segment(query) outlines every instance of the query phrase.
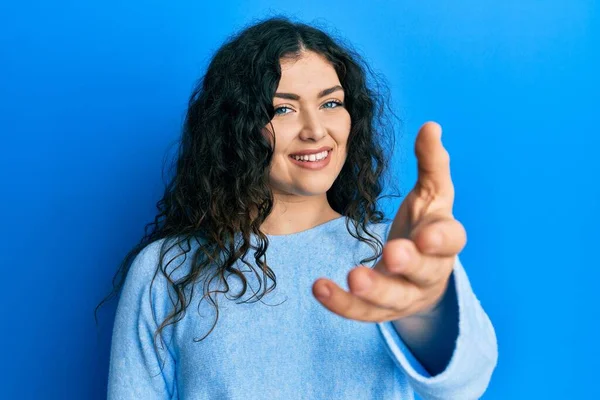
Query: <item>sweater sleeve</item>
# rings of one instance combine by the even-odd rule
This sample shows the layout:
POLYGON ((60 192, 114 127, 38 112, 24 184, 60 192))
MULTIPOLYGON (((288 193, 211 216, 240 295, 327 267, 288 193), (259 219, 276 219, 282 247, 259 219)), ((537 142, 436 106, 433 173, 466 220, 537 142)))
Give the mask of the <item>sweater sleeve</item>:
POLYGON ((175 362, 171 351, 167 346, 170 325, 162 331, 164 343, 158 335, 156 341, 157 351, 153 344, 155 330, 165 317, 164 306, 166 293, 161 271, 157 273, 151 290, 151 282, 158 264, 159 242, 154 242, 143 249, 132 262, 122 289, 116 312, 111 345, 107 399, 112 400, 139 399, 170 399, 176 397, 174 381, 175 362), (150 304, 151 297, 154 304, 150 304))
POLYGON ((409 350, 396 330, 392 321, 384 322, 377 325, 386 345, 388 352, 396 364, 404 373, 416 393, 425 400, 450 399, 456 399, 467 400, 480 398, 487 388, 493 371, 496 367, 498 355, 496 334, 491 322, 474 293, 460 259, 456 256, 453 274, 458 306, 459 320, 459 331, 454 350, 448 365, 444 371, 432 377, 409 350))

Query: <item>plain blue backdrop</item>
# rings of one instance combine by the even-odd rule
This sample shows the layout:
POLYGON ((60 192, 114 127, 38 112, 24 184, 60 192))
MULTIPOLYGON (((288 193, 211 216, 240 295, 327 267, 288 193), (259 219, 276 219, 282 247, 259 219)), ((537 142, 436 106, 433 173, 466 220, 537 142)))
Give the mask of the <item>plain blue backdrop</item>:
MULTIPOLYGON (((142 237, 144 225, 151 221, 163 189, 161 165, 180 132, 188 96, 214 52, 228 36, 258 18, 279 14, 320 24, 347 39, 388 82, 399 123, 394 170, 401 188, 409 191, 417 177, 412 147, 418 126, 429 119, 442 123, 456 189, 455 215, 466 227, 469 241, 461 257, 476 292, 495 325, 499 343, 499 363, 484 399, 600 399, 596 373, 599 357, 597 319, 599 263, 595 252, 600 246, 598 141, 600 46, 598 1, 465 1, 447 2, 381 1, 286 2, 248 1, 139 1, 88 1, 0 2, 0 95, 2 242, 1 334, 2 338, 1 397, 27 399, 105 399, 110 341, 116 302, 102 309, 97 330, 92 310, 111 287, 111 279, 122 257, 142 237)), ((392 217, 402 199, 384 202, 386 215, 392 217)))

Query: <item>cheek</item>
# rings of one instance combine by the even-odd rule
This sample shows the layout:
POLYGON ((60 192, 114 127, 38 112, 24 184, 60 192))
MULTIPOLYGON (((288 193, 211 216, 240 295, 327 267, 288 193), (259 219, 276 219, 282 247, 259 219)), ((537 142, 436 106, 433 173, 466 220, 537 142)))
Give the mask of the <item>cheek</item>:
POLYGON ((273 147, 275 141, 275 146, 274 151, 278 152, 282 149, 287 148, 289 142, 293 140, 294 133, 297 129, 295 127, 279 123, 278 121, 272 121, 272 127, 269 125, 263 129, 263 135, 267 141, 273 147))
POLYGON ((348 141, 351 128, 351 120, 350 116, 347 112, 342 116, 340 116, 340 119, 335 123, 336 129, 331 131, 333 132, 333 138, 338 145, 340 153, 346 154, 348 141))
POLYGON ((264 127, 262 130, 262 135, 265 140, 271 145, 272 148, 273 144, 273 133, 271 132, 271 128, 269 125, 268 127, 264 127))
POLYGON ((339 118, 335 122, 336 129, 333 131, 336 133, 334 138, 340 145, 344 144, 344 146, 347 142, 351 128, 351 118, 349 113, 346 111, 339 116, 339 118))

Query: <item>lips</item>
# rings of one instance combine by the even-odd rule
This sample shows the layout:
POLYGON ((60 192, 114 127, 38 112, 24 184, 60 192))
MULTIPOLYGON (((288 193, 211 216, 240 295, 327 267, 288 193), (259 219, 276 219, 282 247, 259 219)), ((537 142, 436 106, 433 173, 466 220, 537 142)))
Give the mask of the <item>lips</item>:
POLYGON ((301 161, 290 155, 289 158, 290 162, 306 171, 306 170, 311 171, 317 171, 326 168, 329 164, 331 160, 332 156, 332 151, 328 151, 326 157, 320 160, 310 161, 301 161))
POLYGON ((333 148, 329 146, 325 146, 318 149, 308 149, 304 150, 294 153, 290 154, 290 156, 296 156, 307 155, 316 154, 320 153, 324 151, 329 151, 333 148))

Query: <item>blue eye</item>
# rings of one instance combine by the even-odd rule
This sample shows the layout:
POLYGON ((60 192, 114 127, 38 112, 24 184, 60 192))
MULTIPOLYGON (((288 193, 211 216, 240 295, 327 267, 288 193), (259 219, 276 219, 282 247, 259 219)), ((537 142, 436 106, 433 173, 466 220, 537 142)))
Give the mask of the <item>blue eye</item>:
MULTIPOLYGON (((327 108, 336 108, 344 105, 345 104, 341 102, 336 100, 331 100, 333 101, 329 101, 323 105, 331 104, 332 103, 337 105, 334 107, 324 107, 327 108)), ((288 113, 286 112, 282 113, 278 113, 279 110, 286 109, 291 109, 291 108, 286 106, 282 106, 275 109, 275 115, 284 115, 288 113)))
POLYGON ((339 101, 335 100, 331 100, 333 101, 330 101, 324 104, 330 104, 332 103, 338 105, 335 107, 325 107, 328 108, 336 108, 343 105, 343 103, 339 101))
POLYGON ((277 111, 284 109, 289 109, 289 107, 283 106, 281 107, 279 107, 275 109, 275 115, 283 115, 288 113, 277 113, 277 111))

